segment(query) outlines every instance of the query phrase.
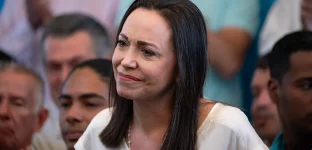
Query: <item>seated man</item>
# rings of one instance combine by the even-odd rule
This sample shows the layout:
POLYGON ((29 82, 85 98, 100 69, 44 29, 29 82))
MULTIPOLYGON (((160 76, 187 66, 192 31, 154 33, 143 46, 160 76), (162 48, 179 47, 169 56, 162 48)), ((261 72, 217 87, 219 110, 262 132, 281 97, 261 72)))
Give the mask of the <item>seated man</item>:
POLYGON ((50 115, 48 119, 36 141, 37 144, 40 149, 49 150, 63 150, 67 148, 62 138, 59 124, 59 102, 58 98, 62 87, 71 69, 76 65, 84 61, 97 58, 109 58, 112 56, 111 41, 107 30, 99 22, 88 16, 74 13, 76 14, 66 14, 56 17, 49 22, 45 28, 41 42, 42 50, 42 54, 41 58, 43 58, 44 66, 47 79, 47 93, 51 93, 45 98, 45 106, 50 111, 50 115))
POLYGON ((273 102, 269 96, 268 85, 268 83, 270 79, 270 72, 268 64, 268 57, 269 56, 265 55, 258 60, 252 81, 251 88, 251 89, 253 96, 252 110, 253 126, 259 135, 264 141, 264 142, 267 146, 271 146, 277 134, 281 131, 280 122, 276 106, 273 102))
POLYGON ((277 137, 272 145, 271 150, 312 150, 312 74, 312 32, 306 31, 292 33, 287 35, 278 41, 273 48, 272 52, 269 55, 269 66, 271 74, 271 79, 269 83, 269 89, 270 95, 277 107, 282 126, 282 133, 277 137))
POLYGON ((32 138, 34 133, 40 130, 46 119, 48 115, 48 111, 43 108, 43 99, 44 95, 43 90, 43 82, 41 78, 35 73, 28 69, 23 66, 12 63, 0 63, 0 150, 12 150, 31 149, 35 149, 32 145, 32 138))
POLYGON ((62 135, 68 149, 70 150, 74 150, 74 146, 89 124, 95 115, 104 109, 108 107, 109 89, 109 84, 110 76, 112 72, 112 65, 111 61, 100 59, 94 59, 82 63, 73 68, 68 77, 64 85, 59 99, 60 103, 60 122, 62 133, 62 135))

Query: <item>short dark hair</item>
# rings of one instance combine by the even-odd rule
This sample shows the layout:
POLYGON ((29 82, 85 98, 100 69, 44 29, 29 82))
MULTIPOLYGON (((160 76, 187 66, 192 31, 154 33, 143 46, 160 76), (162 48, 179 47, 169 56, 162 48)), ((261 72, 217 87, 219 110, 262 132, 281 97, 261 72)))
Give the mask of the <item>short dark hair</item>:
MULTIPOLYGON (((196 150, 198 121, 199 100, 203 95, 203 85, 205 80, 206 70, 208 65, 207 54, 207 32, 203 16, 199 9, 190 0, 136 0, 131 5, 124 15, 118 30, 116 38, 117 40, 126 20, 131 13, 138 8, 142 8, 147 10, 156 11, 164 18, 168 21, 172 30, 172 35, 174 50, 177 60, 177 64, 176 68, 177 72, 177 79, 174 84, 175 87, 172 99, 173 103, 172 109, 172 117, 168 126, 161 149, 164 150, 196 150)), ((100 138, 103 144, 108 147, 117 148, 121 143, 127 133, 129 125, 133 118, 133 101, 124 98, 118 95, 116 88, 116 82, 114 76, 112 76, 110 90, 109 104, 114 110, 110 121, 100 135, 100 138)))
POLYGON ((261 70, 269 69, 268 55, 270 54, 266 54, 266 55, 260 57, 257 62, 256 65, 256 69, 263 69, 261 70))
POLYGON ((75 71, 79 69, 88 68, 92 70, 99 75, 102 81, 107 83, 107 84, 111 83, 109 82, 113 71, 112 68, 112 62, 110 60, 102 59, 93 59, 91 60, 85 61, 75 66, 70 72, 66 80, 67 83, 67 81, 75 71))
POLYGON ((301 51, 312 51, 312 32, 308 31, 299 31, 288 34, 279 40, 274 46, 271 53, 269 55, 269 66, 271 74, 271 77, 276 79, 280 82, 281 82, 285 74, 286 74, 290 67, 290 58, 292 54, 301 51))
POLYGON ((110 36, 108 32, 105 27, 101 25, 98 21, 93 18, 92 17, 77 13, 69 13, 71 14, 66 14, 58 16, 54 18, 50 21, 48 23, 45 27, 43 35, 41 41, 42 46, 48 36, 62 37, 66 37, 71 35, 79 31, 86 31, 90 36, 93 42, 93 49, 97 56, 102 57, 106 57, 111 56, 112 52, 111 47, 111 43, 110 36))

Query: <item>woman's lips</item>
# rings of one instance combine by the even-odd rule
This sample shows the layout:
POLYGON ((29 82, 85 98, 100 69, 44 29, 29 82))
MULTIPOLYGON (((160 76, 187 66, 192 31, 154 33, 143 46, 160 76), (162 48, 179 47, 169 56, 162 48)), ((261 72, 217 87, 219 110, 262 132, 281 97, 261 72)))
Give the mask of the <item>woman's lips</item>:
POLYGON ((121 80, 128 81, 141 81, 141 80, 133 76, 120 73, 119 72, 119 77, 121 80))

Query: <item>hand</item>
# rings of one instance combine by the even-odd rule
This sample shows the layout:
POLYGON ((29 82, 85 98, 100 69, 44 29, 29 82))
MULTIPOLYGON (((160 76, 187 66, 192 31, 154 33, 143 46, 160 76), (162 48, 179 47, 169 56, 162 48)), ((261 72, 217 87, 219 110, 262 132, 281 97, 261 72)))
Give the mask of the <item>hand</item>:
POLYGON ((303 27, 303 29, 312 31, 312 0, 302 0, 301 5, 301 20, 303 27))
POLYGON ((44 25, 52 18, 52 15, 49 9, 49 1, 47 0, 26 0, 26 4, 28 16, 28 18, 33 29, 35 30, 44 25))

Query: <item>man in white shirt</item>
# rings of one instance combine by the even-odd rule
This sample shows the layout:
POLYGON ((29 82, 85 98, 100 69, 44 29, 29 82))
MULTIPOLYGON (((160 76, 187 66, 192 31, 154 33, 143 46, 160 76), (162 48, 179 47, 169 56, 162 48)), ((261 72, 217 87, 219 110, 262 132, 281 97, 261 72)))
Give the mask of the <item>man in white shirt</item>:
POLYGON ((276 41, 285 35, 294 31, 303 30, 303 29, 308 30, 312 30, 312 0, 278 0, 273 5, 269 13, 260 36, 259 45, 259 54, 264 55, 270 52, 272 48, 276 41))
POLYGON ((32 144, 32 138, 34 133, 39 131, 43 125, 48 115, 48 111, 43 108, 44 89, 44 85, 43 81, 40 76, 35 73, 29 69, 21 65, 14 63, 5 62, 1 62, 0 65, 0 150, 14 150, 33 149, 37 149, 32 144))

